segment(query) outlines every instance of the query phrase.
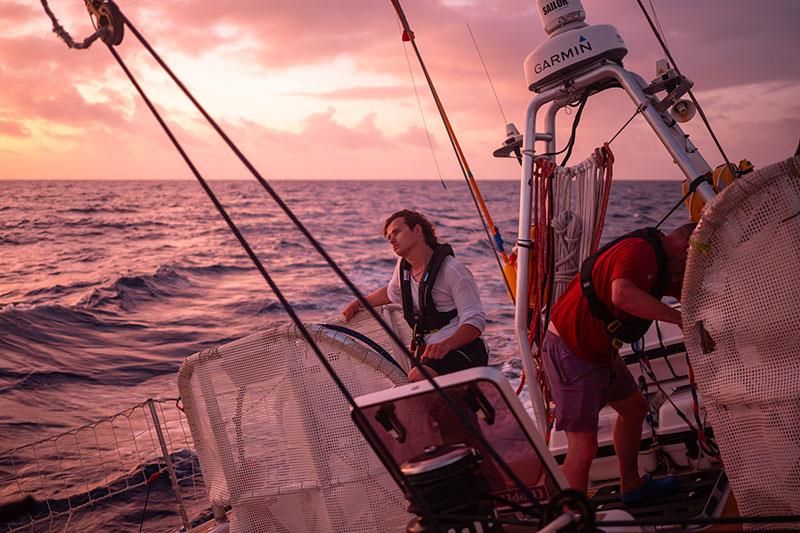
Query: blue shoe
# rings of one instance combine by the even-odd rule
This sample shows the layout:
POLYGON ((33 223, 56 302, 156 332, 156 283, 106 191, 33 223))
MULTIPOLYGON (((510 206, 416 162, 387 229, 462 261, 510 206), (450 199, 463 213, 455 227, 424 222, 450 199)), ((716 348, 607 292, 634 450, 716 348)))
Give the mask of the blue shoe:
POLYGON ((679 478, 672 476, 656 479, 653 479, 649 473, 643 476, 643 483, 639 488, 621 494, 621 501, 626 505, 639 503, 649 498, 657 497, 667 495, 676 491, 679 487, 679 478))

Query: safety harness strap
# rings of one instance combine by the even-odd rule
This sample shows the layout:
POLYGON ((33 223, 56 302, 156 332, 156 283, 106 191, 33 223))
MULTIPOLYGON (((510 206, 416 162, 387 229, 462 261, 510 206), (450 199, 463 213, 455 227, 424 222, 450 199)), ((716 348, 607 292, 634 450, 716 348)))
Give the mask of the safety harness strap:
POLYGON ((420 280, 418 291, 419 310, 415 311, 413 305, 411 279, 411 267, 406 259, 402 259, 400 267, 400 280, 404 318, 414 333, 414 342, 418 347, 422 338, 425 334, 439 329, 450 323, 458 314, 457 309, 443 312, 436 310, 432 295, 433 287, 445 259, 449 256, 454 256, 452 248, 449 244, 443 244, 436 248, 420 280))
POLYGON ((654 228, 644 228, 622 236, 605 245, 594 254, 588 257, 582 264, 580 274, 581 288, 592 315, 604 322, 606 332, 609 336, 613 347, 618 350, 624 343, 634 342, 643 336, 653 321, 639 318, 623 322, 614 316, 597 294, 592 277, 594 266, 600 256, 625 239, 634 238, 644 239, 654 250, 658 268, 657 277, 649 294, 660 300, 664 295, 668 285, 668 273, 666 253, 660 239, 660 232, 654 228))

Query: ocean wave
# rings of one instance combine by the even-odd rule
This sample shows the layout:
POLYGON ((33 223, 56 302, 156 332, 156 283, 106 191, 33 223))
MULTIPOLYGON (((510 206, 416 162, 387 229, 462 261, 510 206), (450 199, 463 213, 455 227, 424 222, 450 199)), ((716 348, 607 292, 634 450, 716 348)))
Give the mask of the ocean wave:
POLYGON ((110 317, 99 317, 90 310, 49 304, 36 304, 12 303, 0 307, 0 347, 6 350, 9 355, 16 354, 26 361, 29 356, 41 361, 49 357, 55 360, 65 357, 71 358, 70 351, 84 345, 81 341, 89 336, 96 339, 98 335, 109 332, 118 333, 122 331, 142 329, 143 325, 110 317))
POLYGON ((0 394, 11 391, 29 391, 47 388, 51 388, 65 383, 72 384, 82 383, 87 384, 96 383, 96 379, 88 375, 65 371, 47 370, 38 370, 22 375, 17 375, 14 383, 5 387, 0 388, 0 394))
MULTIPOLYGON (((68 227, 83 227, 92 228, 98 230, 91 235, 102 235, 99 230, 109 229, 131 229, 141 227, 141 224, 134 222, 105 222, 99 221, 89 218, 83 218, 79 220, 70 220, 62 222, 62 225, 68 227)), ((158 225, 158 223, 149 223, 146 225, 158 225)))
POLYGON ((93 283, 88 281, 78 281, 67 285, 57 284, 47 287, 39 287, 28 291, 25 295, 28 297, 55 296, 59 296, 64 295, 76 290, 84 289, 93 285, 93 283))
POLYGON ((180 271, 198 275, 213 275, 215 276, 228 273, 251 271, 253 269, 249 264, 245 265, 235 265, 219 263, 209 265, 186 266, 176 267, 180 271))
POLYGON ((16 246, 24 244, 31 244, 36 241, 20 241, 6 236, 0 235, 0 245, 16 246))
POLYGON ((106 213, 116 214, 119 213, 135 213, 139 211, 137 208, 125 207, 104 207, 90 206, 92 207, 76 208, 70 208, 59 210, 58 213, 76 213, 83 214, 106 213))
POLYGON ((174 295, 186 293, 192 285, 190 280, 177 272, 174 268, 161 266, 152 274, 122 276, 106 286, 94 289, 91 293, 80 300, 77 305, 84 308, 96 309, 111 305, 126 309, 143 302, 166 298, 174 295))

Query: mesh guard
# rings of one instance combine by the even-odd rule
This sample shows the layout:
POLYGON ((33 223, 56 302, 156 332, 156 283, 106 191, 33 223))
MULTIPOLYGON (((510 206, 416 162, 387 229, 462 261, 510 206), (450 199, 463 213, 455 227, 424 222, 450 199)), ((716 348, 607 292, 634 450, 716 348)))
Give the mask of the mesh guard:
POLYGON ((796 157, 741 177, 705 206, 689 253, 682 297, 684 330, 688 352, 706 408, 718 442, 740 513, 745 516, 800 514, 800 427, 797 423, 800 412, 800 286, 797 279, 800 258, 800 158, 796 157), (703 343, 701 326, 709 333, 715 344, 703 343))
MULTIPOLYGON (((358 532, 394 530, 408 523, 405 498, 350 420, 348 405, 316 356, 292 325, 278 327, 193 355, 186 360, 179 373, 179 388, 212 504, 232 506, 231 532, 304 531, 339 531, 358 532)), ((310 324, 308 329, 341 380, 355 396, 385 389, 407 382, 403 370, 351 336, 310 324)), ((363 312, 346 325, 381 345, 391 346, 386 334, 363 312)), ((410 332, 400 329, 400 338, 407 341, 410 332)), ((383 312, 398 316, 397 306, 383 312)))

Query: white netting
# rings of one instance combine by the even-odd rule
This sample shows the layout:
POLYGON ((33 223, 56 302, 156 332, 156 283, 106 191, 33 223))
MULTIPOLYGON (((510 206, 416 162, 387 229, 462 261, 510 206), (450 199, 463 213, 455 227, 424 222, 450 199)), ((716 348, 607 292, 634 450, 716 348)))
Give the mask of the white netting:
MULTIPOLYGON (((179 375, 179 388, 212 504, 232 505, 231 532, 300 531, 387 531, 404 527, 409 520, 403 495, 350 419, 349 406, 319 360, 293 325, 284 325, 192 356, 185 361, 179 375)), ((314 325, 307 326, 325 356, 354 397, 407 382, 402 370, 353 336, 314 325)), ((346 327, 365 335, 385 348, 392 345, 387 335, 374 320, 361 311, 346 327)), ((396 305, 382 311, 397 327, 405 324, 396 305)), ((399 328, 401 340, 407 342, 410 334, 407 328, 399 328)))
POLYGON ((561 295, 569 282, 577 272, 579 266, 593 251, 596 229, 602 224, 604 216, 602 207, 607 188, 610 184, 606 177, 606 164, 597 152, 576 165, 569 167, 556 167, 553 182, 553 225, 555 252, 554 299, 561 295))
POLYGON ((718 441, 740 512, 746 516, 800 514, 800 331, 800 284, 797 279, 800 251, 800 156, 742 177, 727 188, 704 208, 701 221, 693 236, 682 295, 684 332, 692 366, 718 441), (712 351, 708 342, 704 353, 700 325, 708 331, 716 344, 712 351))

